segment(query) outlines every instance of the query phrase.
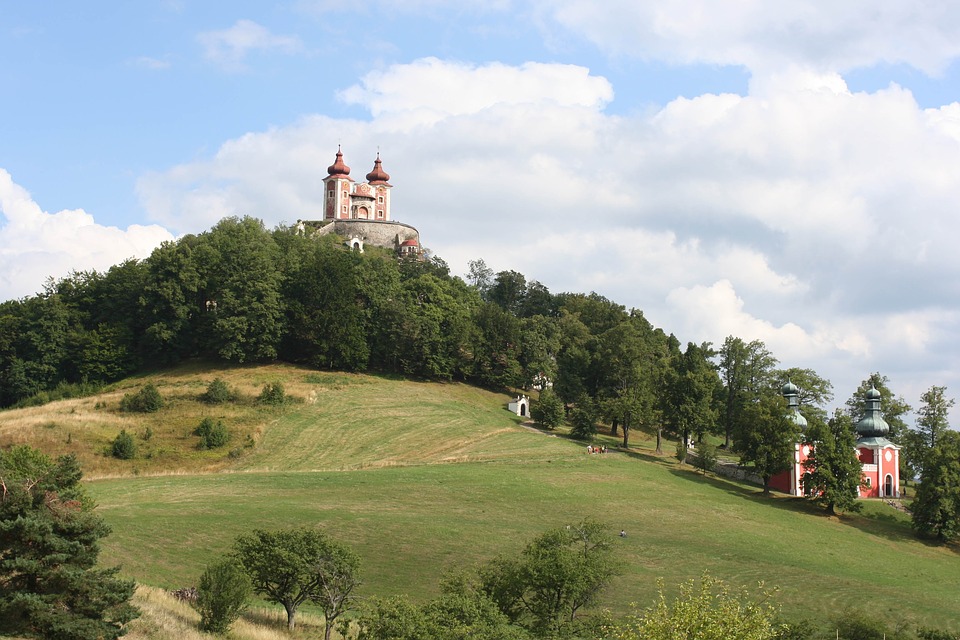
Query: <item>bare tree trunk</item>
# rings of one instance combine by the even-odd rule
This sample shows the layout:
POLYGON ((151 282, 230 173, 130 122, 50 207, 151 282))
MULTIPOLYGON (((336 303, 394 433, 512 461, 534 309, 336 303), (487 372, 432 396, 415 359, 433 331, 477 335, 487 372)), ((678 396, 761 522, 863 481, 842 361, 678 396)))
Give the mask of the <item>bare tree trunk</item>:
POLYGON ((623 441, 622 445, 623 449, 628 449, 629 445, 629 434, 630 428, 628 424, 624 423, 622 431, 623 431, 623 441))
POLYGON ((662 447, 662 427, 658 426, 656 430, 656 454, 663 454, 662 447))
POLYGON ((288 630, 293 631, 295 628, 295 621, 296 609, 290 606, 285 604, 284 606, 287 614, 287 618, 288 630))
POLYGON ((619 435, 618 434, 618 420, 613 418, 611 426, 610 435, 615 436, 619 435))

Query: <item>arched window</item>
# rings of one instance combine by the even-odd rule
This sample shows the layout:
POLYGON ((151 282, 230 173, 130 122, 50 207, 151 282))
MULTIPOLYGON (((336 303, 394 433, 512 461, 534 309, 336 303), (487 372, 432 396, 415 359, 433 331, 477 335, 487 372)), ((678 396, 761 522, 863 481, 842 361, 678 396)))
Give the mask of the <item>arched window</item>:
POLYGON ((884 496, 891 497, 895 494, 893 477, 892 474, 886 474, 884 481, 884 496))

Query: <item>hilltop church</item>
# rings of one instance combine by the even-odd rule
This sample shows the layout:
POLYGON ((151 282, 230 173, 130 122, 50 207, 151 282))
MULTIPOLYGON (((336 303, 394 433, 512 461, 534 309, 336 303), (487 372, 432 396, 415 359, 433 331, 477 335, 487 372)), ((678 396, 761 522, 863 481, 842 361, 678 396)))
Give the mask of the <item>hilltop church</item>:
POLYGON ((362 252, 366 244, 394 250, 398 255, 419 255, 421 251, 419 232, 412 226, 391 219, 391 190, 390 177, 383 168, 379 152, 376 157, 373 169, 365 176, 366 182, 358 183, 350 176, 351 168, 344 163, 342 150, 338 147, 334 163, 326 169, 328 174, 323 180, 324 194, 323 199, 322 216, 321 220, 297 220, 297 232, 313 235, 324 235, 333 233, 344 238, 346 245, 362 252))
MULTIPOLYGON (((862 483, 858 491, 861 497, 872 497, 879 498, 900 496, 899 477, 899 455, 900 447, 888 440, 889 426, 881 415, 880 404, 881 395, 875 388, 871 388, 866 395, 864 415, 856 425, 857 439, 855 447, 862 466, 862 483)), ((800 441, 794 445, 794 460, 790 469, 774 476, 770 482, 771 488, 796 496, 808 495, 804 487, 804 480, 809 473, 803 466, 812 453, 813 443, 800 441)), ((804 431, 808 423, 799 410, 799 389, 789 381, 782 387, 782 393, 788 404, 788 418, 804 431)))

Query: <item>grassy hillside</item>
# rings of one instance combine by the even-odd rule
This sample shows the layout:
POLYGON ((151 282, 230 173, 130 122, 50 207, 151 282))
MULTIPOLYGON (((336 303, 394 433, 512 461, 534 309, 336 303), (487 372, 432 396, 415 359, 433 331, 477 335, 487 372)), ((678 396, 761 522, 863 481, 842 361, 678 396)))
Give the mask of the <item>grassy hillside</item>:
POLYGON ((868 503, 864 515, 828 519, 799 498, 761 498, 756 488, 698 475, 669 458, 655 457, 643 442, 632 452, 587 457, 582 444, 526 428, 504 408, 508 397, 468 387, 306 371, 274 365, 213 372, 200 367, 182 369, 152 378, 172 403, 159 414, 137 418, 115 411, 120 397, 145 381, 130 380, 101 397, 0 414, 0 445, 15 440, 36 442, 52 451, 74 450, 99 478, 89 485, 114 533, 104 541, 103 562, 124 564, 124 572, 151 586, 172 587, 194 584, 204 565, 226 549, 237 535, 257 527, 320 526, 357 549, 364 561, 364 595, 407 593, 419 599, 434 595, 441 572, 516 551, 542 530, 592 516, 629 533, 617 542, 622 572, 603 602, 619 613, 632 603, 650 604, 658 576, 671 585, 705 571, 736 584, 780 586, 779 601, 788 614, 832 615, 846 607, 869 609, 887 616, 960 629, 960 558, 954 550, 916 541, 904 516, 880 503, 868 503), (213 410, 194 399, 217 374, 253 397, 265 382, 279 380, 302 401, 278 411, 243 403, 213 410), (190 431, 204 413, 223 419, 233 431, 239 455, 196 451, 190 431), (98 452, 123 424, 134 433, 151 426, 153 437, 141 443, 143 457, 127 463, 106 458, 98 452), (248 434, 256 445, 244 449, 248 434))

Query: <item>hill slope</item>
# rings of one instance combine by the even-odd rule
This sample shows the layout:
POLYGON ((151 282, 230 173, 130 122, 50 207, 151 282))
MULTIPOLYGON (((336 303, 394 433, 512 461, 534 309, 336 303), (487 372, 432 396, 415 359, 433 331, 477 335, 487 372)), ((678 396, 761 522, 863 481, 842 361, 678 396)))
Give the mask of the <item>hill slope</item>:
MULTIPOLYGON (((52 437, 58 448, 76 448, 104 477, 89 484, 114 532, 104 543, 103 562, 124 564, 124 572, 147 584, 169 587, 193 584, 205 564, 227 549, 236 535, 258 527, 320 526, 357 549, 364 561, 364 595, 406 593, 420 599, 435 593, 441 572, 518 551, 529 539, 545 529, 593 516, 629 534, 617 540, 622 572, 603 602, 620 613, 632 602, 650 603, 658 576, 673 584, 706 571, 737 584, 765 583, 781 588, 780 602, 787 614, 826 617, 847 608, 866 608, 894 619, 911 618, 924 624, 960 628, 960 557, 950 548, 927 545, 914 538, 904 516, 880 503, 868 503, 865 515, 829 519, 798 498, 761 498, 755 488, 695 474, 644 450, 588 457, 579 443, 525 428, 504 407, 508 397, 468 387, 303 371, 292 367, 271 366, 212 371, 185 368, 153 378, 172 404, 146 420, 155 433, 143 448, 162 442, 170 450, 131 462, 112 461, 95 452, 96 436, 82 433, 76 420, 71 443, 52 437), (276 412, 247 403, 212 409, 194 400, 214 376, 224 377, 252 397, 266 381, 280 380, 303 401, 276 412), (241 443, 250 435, 256 445, 232 458, 225 452, 196 452, 188 431, 204 411, 227 422, 241 443)), ((31 410, 0 413, 0 439, 37 430, 39 442, 77 414, 108 415, 111 430, 131 417, 109 408, 140 379, 101 397, 56 404, 34 414, 31 410)))

